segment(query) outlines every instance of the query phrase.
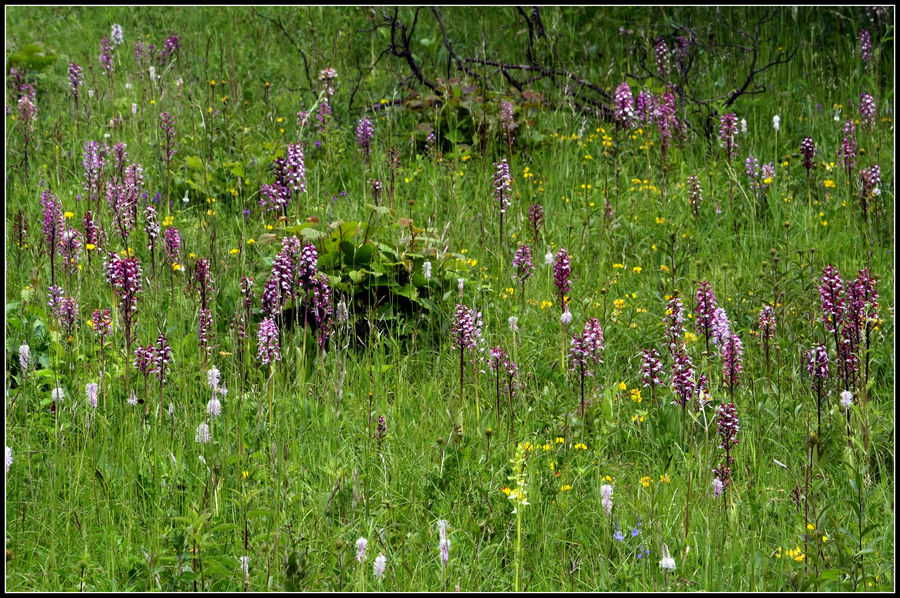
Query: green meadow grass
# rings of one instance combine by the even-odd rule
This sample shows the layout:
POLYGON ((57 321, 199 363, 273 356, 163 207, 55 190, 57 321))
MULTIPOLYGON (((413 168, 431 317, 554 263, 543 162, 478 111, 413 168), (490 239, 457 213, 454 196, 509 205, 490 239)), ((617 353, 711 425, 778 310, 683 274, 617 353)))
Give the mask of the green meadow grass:
MULTIPOLYGON (((7 11, 7 69, 28 44, 40 43, 56 60, 26 74, 36 90, 37 118, 26 149, 14 89, 7 77, 6 296, 6 443, 14 457, 6 475, 6 589, 14 591, 195 591, 285 590, 770 591, 894 590, 894 66, 893 25, 873 26, 864 9, 777 9, 760 30, 764 56, 796 51, 792 61, 758 75, 765 92, 743 96, 729 109, 748 122, 730 166, 717 142, 688 131, 662 159, 655 126, 621 131, 562 100, 528 103, 496 74, 483 104, 466 92, 445 110, 432 107, 400 58, 379 55, 390 41, 377 8, 51 8, 9 7, 7 11), (160 193, 159 220, 181 231, 183 262, 174 273, 157 246, 154 272, 141 213, 127 244, 143 265, 135 347, 166 334, 174 354, 157 416, 157 387, 133 368, 100 250, 85 253, 71 278, 56 260, 56 278, 81 306, 75 333, 67 339, 46 303, 51 267, 42 232, 41 192, 50 187, 79 231, 86 208, 81 148, 86 141, 126 142, 129 159, 142 164, 148 196, 160 193), (427 285, 359 296, 322 353, 301 324, 282 331, 283 359, 270 369, 256 359, 261 292, 284 237, 315 238, 320 251, 335 222, 362 222, 381 259, 420 273, 427 254, 436 272, 427 285), (863 267, 877 279, 879 324, 871 334, 867 402, 854 397, 849 446, 846 415, 839 405, 834 343, 821 318, 819 281, 826 264, 837 266, 847 287, 863 267), (450 333, 457 301, 482 313, 485 347, 502 346, 520 369, 511 433, 508 395, 497 411, 497 385, 487 352, 474 364, 467 356, 463 387, 450 333), (676 291, 685 303, 685 349, 710 382, 711 407, 674 406, 664 322, 668 300, 676 291), (722 359, 694 327, 698 282, 708 280, 743 344, 743 376, 732 396, 722 382, 722 359), (281 220, 259 210, 259 188, 272 180, 271 161, 303 138, 308 189, 281 220), (579 378, 567 369, 569 341, 594 316, 604 328, 602 363, 584 385, 589 407, 581 417, 579 378), (741 420, 731 482, 723 497, 713 498, 712 469, 722 461, 714 406, 732 401, 741 420), (214 349, 201 360, 198 301, 188 273, 201 257, 211 264, 214 349), (875 128, 856 127, 859 152, 851 181, 838 159, 845 118, 859 119, 859 94, 870 93, 878 106, 875 128), (804 352, 824 341, 832 358, 820 438, 808 441, 818 413, 804 352), (154 86, 134 59, 134 41, 161 45, 174 32, 182 39, 177 56, 154 86), (545 255, 563 248, 571 254, 570 324, 563 333, 560 302, 545 255), (228 390, 207 445, 194 441, 210 396, 206 371, 215 364, 228 390), (494 162, 507 158, 514 183, 501 240, 493 192, 494 162), (855 172, 875 164, 881 166, 881 192, 865 222, 855 172), (317 133, 314 114, 323 96, 319 70, 337 70, 331 129, 317 133), (125 31, 111 78, 99 69, 100 40, 115 22, 125 31), (240 277, 253 277, 253 315, 240 344, 230 322, 241 309, 240 277), (655 401, 641 378, 641 351, 654 347, 665 363, 655 401), (743 166, 749 153, 777 170, 765 192, 752 191, 743 166), (756 321, 763 304, 774 305, 777 329, 767 368, 756 321), (536 270, 523 286, 512 280, 511 260, 519 242, 530 243, 536 270), (112 309, 113 331, 103 354, 88 323, 98 308, 112 309), (501 99, 515 102, 516 140, 510 153, 497 124, 501 99), (167 175, 158 120, 163 111, 174 117, 175 154, 167 175), (375 123, 372 155, 365 160, 354 141, 357 121, 366 115, 375 123), (67 84, 70 61, 85 69, 78 114, 67 84), (808 184, 798 147, 808 135, 818 150, 808 184), (859 30, 870 28, 876 60, 867 68, 859 56, 859 30), (534 243, 527 215, 531 203, 544 205, 544 230, 534 243), (695 217, 688 202, 688 176, 699 175, 704 198, 695 217), (18 209, 29 217, 26 243, 18 247, 12 229, 18 209), (449 562, 442 566, 437 521, 448 521, 449 562), (483 116, 491 122, 484 152, 470 129, 483 116), (90 409, 84 390, 90 381, 100 384, 99 407, 90 409), (613 485, 612 515, 603 513, 601 486, 613 485), (439 132, 438 151, 425 152, 427 126, 439 132), (377 554, 388 559, 383 579, 372 577, 377 554), (664 545, 677 563, 673 572, 660 568, 664 545), (22 343, 32 351, 27 373, 18 364, 22 343), (528 505, 507 496, 525 481, 528 505), (359 537, 369 539, 364 563, 355 560, 359 537), (59 385, 66 395, 54 411, 50 391, 59 385), (150 410, 126 402, 132 387, 150 410), (375 439, 379 415, 386 421, 386 437, 375 439), (303 132, 296 121, 300 110, 311 113, 303 132), (380 199, 373 198, 373 179, 386 186, 380 199), (250 557, 246 581, 238 559, 250 557)), ((550 41, 537 47, 610 91, 653 56, 653 42, 685 25, 714 33, 721 44, 746 42, 707 9, 545 8, 541 16, 550 41)), ((441 9, 459 55, 521 61, 528 34, 514 9, 441 9)), ((724 49, 703 53, 695 89, 709 98, 742 84, 743 59, 724 49)), ((448 56, 435 18, 424 9, 412 44, 428 75, 447 79, 448 56)), ((739 28, 753 25, 761 9, 729 9, 724 18, 739 28)), ((109 250, 127 251, 100 201, 109 250)), ((539 82, 533 91, 559 99, 554 89, 539 82)), ((413 8, 398 13, 409 25, 413 8)))

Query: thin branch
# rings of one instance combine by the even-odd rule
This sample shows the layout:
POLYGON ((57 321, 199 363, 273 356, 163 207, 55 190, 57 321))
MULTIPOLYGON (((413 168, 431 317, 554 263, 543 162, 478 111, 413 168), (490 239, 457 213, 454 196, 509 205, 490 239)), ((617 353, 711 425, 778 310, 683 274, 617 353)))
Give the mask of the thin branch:
POLYGON ((479 78, 478 74, 467 67, 461 57, 455 52, 449 39, 441 15, 440 11, 437 7, 432 7, 431 10, 441 30, 444 44, 453 60, 457 63, 458 67, 468 75, 476 79, 479 78))
POLYGON ((305 72, 309 86, 309 92, 315 95, 315 86, 310 74, 307 58, 303 50, 300 48, 287 31, 279 19, 273 19, 255 9, 254 7, 254 13, 279 27, 284 36, 298 52, 300 54, 304 64, 305 72))

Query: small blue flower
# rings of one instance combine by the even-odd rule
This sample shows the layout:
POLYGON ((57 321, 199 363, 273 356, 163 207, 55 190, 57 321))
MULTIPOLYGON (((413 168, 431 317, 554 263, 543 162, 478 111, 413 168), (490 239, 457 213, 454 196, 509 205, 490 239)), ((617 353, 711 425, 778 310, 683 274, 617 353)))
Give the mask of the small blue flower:
POLYGON ((640 518, 638 518, 636 528, 631 531, 631 537, 636 537, 640 534, 642 525, 642 522, 640 518))

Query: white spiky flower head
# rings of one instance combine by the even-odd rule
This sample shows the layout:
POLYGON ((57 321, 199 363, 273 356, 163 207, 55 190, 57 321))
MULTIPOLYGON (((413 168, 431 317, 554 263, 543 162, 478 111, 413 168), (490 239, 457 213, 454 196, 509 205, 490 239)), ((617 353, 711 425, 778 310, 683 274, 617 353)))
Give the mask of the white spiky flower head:
POLYGON ((852 405, 852 394, 849 390, 845 390, 841 392, 841 405, 845 410, 849 410, 852 405))
POLYGON ((210 432, 208 424, 205 422, 201 422, 198 427, 195 436, 195 440, 197 443, 204 444, 208 443, 210 439, 210 432))
POLYGON ((386 567, 386 556, 383 554, 379 554, 376 558, 374 562, 373 569, 374 577, 379 580, 383 578, 386 567))
POLYGON ((220 377, 220 372, 214 365, 207 371, 207 381, 209 386, 213 392, 216 392, 218 388, 220 377))
POLYGON ((95 383, 89 383, 86 385, 86 389, 87 399, 89 404, 92 409, 96 409, 98 402, 98 385, 95 383))
POLYGON ((214 396, 208 403, 207 407, 208 413, 212 419, 217 418, 221 413, 221 409, 222 409, 220 401, 214 396))
POLYGON ((363 537, 359 537, 356 543, 357 549, 357 559, 361 564, 365 559, 365 552, 367 544, 367 539, 363 537))
POLYGON ((671 557, 669 551, 668 547, 664 542, 662 550, 663 556, 659 563, 661 568, 667 571, 674 570, 676 567, 675 559, 671 557))
POLYGON ((30 347, 27 343, 23 343, 19 348, 19 357, 21 368, 23 372, 28 369, 30 358, 30 347))

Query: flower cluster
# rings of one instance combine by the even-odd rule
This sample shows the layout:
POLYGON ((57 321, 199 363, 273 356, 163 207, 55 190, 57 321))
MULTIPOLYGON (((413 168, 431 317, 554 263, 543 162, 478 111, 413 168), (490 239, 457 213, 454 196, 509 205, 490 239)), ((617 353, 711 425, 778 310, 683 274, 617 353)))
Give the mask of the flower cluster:
POLYGON ((536 241, 543 225, 544 215, 543 207, 539 204, 531 204, 528 211, 528 219, 534 234, 534 240, 536 241))
POLYGON ((668 79, 670 65, 669 60, 669 49, 665 41, 662 37, 659 37, 656 42, 655 47, 655 55, 658 75, 664 79, 668 79))
POLYGON ((147 249, 153 252, 155 245, 155 243, 159 236, 161 231, 160 225, 157 218, 157 214, 156 210, 152 205, 148 204, 144 211, 145 223, 145 230, 148 240, 147 249))
POLYGON ((281 360, 281 353, 278 338, 278 330, 274 320, 270 317, 265 317, 260 324, 258 334, 258 358, 263 366, 272 362, 281 360))
POLYGON ((43 219, 43 232, 47 247, 49 251, 54 252, 58 241, 62 235, 64 224, 62 206, 58 199, 53 195, 49 189, 42 191, 41 200, 43 219))
POLYGON ((828 377, 828 368, 829 360, 827 350, 825 344, 820 344, 806 352, 807 371, 812 383, 814 391, 818 394, 824 387, 825 381, 828 377))
POLYGON ((861 30, 859 35, 860 49, 860 55, 864 63, 871 63, 873 59, 873 49, 870 32, 866 29, 861 30))
POLYGON ((83 83, 83 73, 81 67, 75 63, 71 62, 68 69, 69 79, 69 83, 72 94, 77 99, 79 95, 78 89, 83 83))
POLYGON ((172 361, 172 351, 170 346, 164 333, 160 332, 158 336, 152 357, 153 365, 150 373, 155 373, 159 380, 160 384, 165 383, 167 373, 171 370, 169 365, 172 361))
POLYGON ((613 506, 611 498, 613 493, 613 485, 605 484, 601 486, 602 505, 606 516, 610 516, 613 506))
POLYGON ((651 113, 658 130, 660 141, 660 147, 663 154, 665 156, 671 143, 671 139, 673 134, 679 125, 676 118, 676 101, 674 93, 667 91, 655 102, 651 113))
POLYGON ((163 134, 165 139, 165 152, 164 156, 167 163, 171 161, 175 151, 175 141, 174 118, 167 112, 160 113, 160 130, 163 134))
POLYGON ((133 367, 139 371, 145 378, 149 375, 153 364, 154 349, 153 345, 141 346, 143 345, 139 345, 135 348, 134 355, 134 359, 132 363, 133 367))
POLYGON ((102 68, 108 75, 112 73, 114 69, 114 60, 112 56, 113 47, 108 38, 102 37, 100 44, 100 51, 99 62, 102 68))
POLYGON ((869 200, 879 195, 881 182, 880 175, 880 166, 876 164, 868 168, 859 170, 861 185, 861 193, 860 198, 864 216, 868 214, 868 204, 869 200))
POLYGON ((771 305, 764 305, 761 309, 758 316, 758 322, 760 337, 760 342, 767 342, 767 341, 775 338, 776 320, 774 310, 771 305))
POLYGON ((554 265, 554 283, 557 288, 561 306, 564 312, 567 301, 566 300, 566 295, 569 291, 571 287, 569 278, 571 273, 570 257, 568 252, 564 249, 560 249, 555 256, 554 265))
POLYGON ((721 115, 720 119, 719 138, 727 159, 730 162, 737 152, 737 145, 735 138, 738 131, 737 126, 737 118, 735 113, 732 112, 721 115))
POLYGON ((860 95, 859 111, 862 124, 870 128, 874 128, 876 121, 876 106, 875 101, 872 95, 864 93, 860 95))
POLYGON ((53 310, 53 314, 61 328, 64 329, 67 338, 72 336, 77 322, 79 311, 78 303, 71 297, 66 297, 64 292, 59 286, 50 286, 48 295, 50 299, 47 305, 53 310))
POLYGON ((119 296, 121 305, 124 310, 132 312, 136 310, 136 297, 142 291, 141 281, 142 271, 139 259, 135 256, 123 258, 114 253, 110 253, 104 264, 105 280, 112 285, 115 293, 119 296))
POLYGON ((371 151, 371 144, 374 133, 374 126, 371 120, 367 117, 359 120, 356 129, 356 141, 363 153, 367 159, 371 151))
POLYGON ((180 259, 181 240, 179 232, 176 227, 172 226, 173 227, 167 227, 164 234, 165 242, 165 255, 169 262, 175 265, 180 259))
POLYGON ((591 318, 585 324, 584 329, 580 335, 573 335, 570 344, 571 365, 570 369, 579 373, 584 376, 593 376, 596 365, 602 361, 601 356, 603 348, 603 331, 597 318, 591 318))
POLYGON ((89 202, 99 202, 102 184, 101 179, 105 167, 107 148, 102 147, 95 141, 86 141, 83 147, 82 158, 82 165, 84 169, 85 187, 85 191, 89 202))
POLYGON ((725 449, 725 460, 712 470, 715 477, 713 482, 714 492, 714 497, 720 496, 731 483, 731 468, 735 459, 731 455, 731 451, 739 442, 736 437, 740 429, 736 408, 733 403, 723 404, 718 408, 717 429, 720 440, 719 448, 725 449))
POLYGON ((731 327, 730 322, 723 307, 716 307, 712 324, 712 340, 714 345, 721 348, 726 340, 731 336, 731 327))
POLYGON ((90 250, 100 247, 101 243, 101 230, 95 225, 92 212, 89 208, 85 213, 85 214, 82 220, 83 236, 85 243, 92 246, 87 248, 90 250))
POLYGON ((530 247, 526 244, 521 244, 514 255, 512 263, 517 279, 523 284, 532 274, 535 268, 533 264, 530 247))
POLYGON ((33 98, 32 98, 27 95, 24 95, 18 99, 18 109, 20 124, 25 135, 34 130, 34 123, 37 113, 37 109, 33 98))
POLYGON ((803 164, 807 171, 808 177, 814 163, 815 151, 815 146, 813 141, 810 137, 806 137, 801 141, 800 148, 800 153, 803 160, 803 164))
POLYGON ((855 134, 855 125, 852 119, 848 119, 845 123, 843 131, 843 139, 839 153, 842 165, 849 175, 853 168, 857 150, 857 146, 855 134))
POLYGON ((142 289, 141 282, 142 272, 139 259, 135 256, 127 258, 120 258, 116 253, 110 253, 104 264, 105 279, 113 286, 114 293, 119 297, 119 307, 125 330, 126 345, 130 348, 133 332, 132 328, 136 318, 137 304, 137 298, 142 289))
POLYGON ((313 315, 318 326, 318 341, 321 349, 324 345, 331 333, 331 326, 334 309, 332 299, 332 293, 331 288, 328 283, 328 277, 324 273, 320 273, 314 277, 307 289, 312 299, 312 307, 313 315))
POLYGON ((644 89, 639 92, 635 102, 635 107, 634 111, 635 115, 635 120, 641 122, 646 122, 653 106, 653 96, 648 90, 644 89))
POLYGON ((67 228, 61 235, 58 245, 63 264, 69 273, 73 273, 81 256, 81 251, 83 246, 81 242, 81 233, 75 229, 67 228))
POLYGON ((209 305, 209 301, 211 297, 212 289, 212 285, 209 261, 205 258, 201 258, 195 263, 193 271, 192 283, 199 295, 201 309, 207 309, 209 305))
POLYGON ((696 317, 696 327, 697 331, 704 335, 708 341, 712 334, 715 311, 717 307, 716 298, 708 281, 701 281, 696 294, 696 305, 695 309, 696 317))
POLYGON ((737 335, 732 333, 726 341, 722 349, 723 367, 723 378, 727 386, 733 391, 734 387, 738 385, 742 372, 742 366, 743 348, 742 343, 737 335))
POLYGON ((843 282, 837 269, 829 263, 824 269, 819 290, 822 312, 822 318, 826 328, 830 332, 835 333, 841 322, 845 308, 843 282))
POLYGON ((494 164, 496 172, 494 178, 494 195, 501 214, 505 213, 509 207, 510 201, 512 181, 510 175, 509 166, 505 158, 494 164))
POLYGON ((685 350, 683 346, 679 346, 674 353, 672 368, 672 387, 675 394, 675 399, 671 404, 679 405, 684 409, 694 396, 695 392, 695 377, 693 365, 689 355, 685 350))
POLYGON ((198 338, 202 355, 208 355, 212 348, 212 326, 213 328, 212 316, 210 310, 206 308, 201 308, 199 315, 199 325, 198 338))
POLYGON ((449 560, 449 552, 451 545, 451 543, 447 536, 446 530, 448 523, 446 520, 442 519, 437 522, 437 524, 439 531, 439 548, 440 558, 443 566, 446 567, 449 560))
POLYGON ((457 304, 454 318, 451 329, 451 333, 454 349, 475 349, 481 336, 482 326, 481 314, 469 307, 462 304, 457 304))
POLYGON ((689 202, 694 215, 698 216, 699 207, 703 200, 702 190, 699 177, 696 175, 690 175, 687 184, 689 191, 689 202))
POLYGON ((300 143, 288 144, 287 155, 285 162, 285 181, 292 190, 296 192, 306 192, 306 179, 304 153, 300 143))
POLYGON ((102 343, 111 331, 111 324, 112 326, 110 311, 107 307, 102 310, 94 310, 91 322, 91 327, 96 335, 100 337, 102 343))
POLYGON ((111 39, 113 44, 117 47, 123 44, 124 40, 122 27, 118 24, 112 24, 111 29, 111 39))
POLYGON ((180 48, 181 37, 177 34, 173 34, 165 40, 163 47, 158 56, 158 61, 161 66, 165 66, 171 58, 177 54, 180 48))
POLYGON ((761 166, 758 160, 750 153, 745 163, 745 173, 750 180, 750 187, 754 190, 765 190, 771 183, 775 176, 774 163, 768 163, 761 166))
POLYGON ((685 318, 683 305, 681 300, 676 293, 669 300, 666 309, 664 321, 665 321, 667 345, 671 354, 675 353, 678 346, 682 344, 683 329, 683 325, 685 318))
POLYGON ((642 361, 643 385, 653 387, 661 384, 661 379, 659 375, 662 371, 662 364, 658 353, 654 348, 642 350, 642 361))
POLYGON ((621 127, 625 129, 629 128, 635 119, 634 100, 631 90, 627 82, 623 81, 616 89, 615 94, 615 109, 614 114, 617 124, 621 127))

